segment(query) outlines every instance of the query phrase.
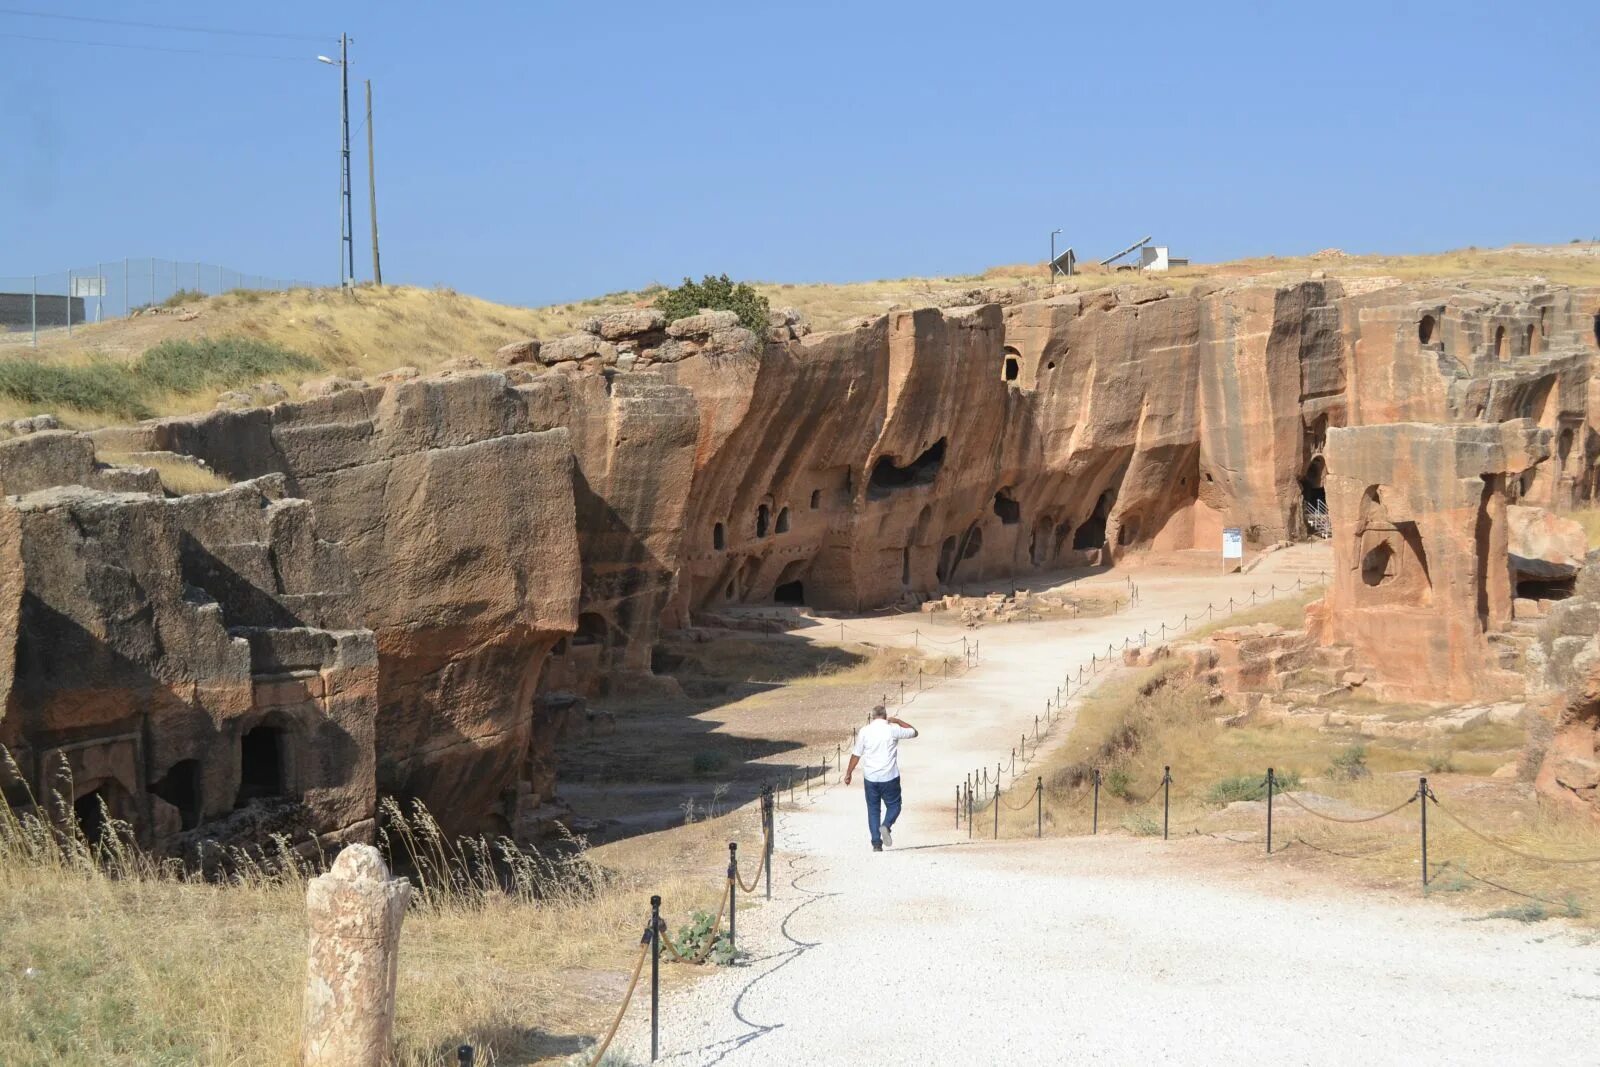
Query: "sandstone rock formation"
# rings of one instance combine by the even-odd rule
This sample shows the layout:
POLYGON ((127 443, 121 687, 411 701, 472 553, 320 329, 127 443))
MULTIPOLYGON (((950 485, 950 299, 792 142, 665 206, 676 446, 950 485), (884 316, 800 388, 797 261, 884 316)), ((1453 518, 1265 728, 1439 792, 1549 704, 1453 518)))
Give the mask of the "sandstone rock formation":
POLYGON ((762 339, 716 311, 669 323, 648 308, 600 317, 576 334, 500 351, 494 371, 467 360, 435 376, 325 382, 306 400, 80 435, 44 431, 0 445, 0 549, 16 562, 0 592, 0 742, 17 749, 35 791, 65 757, 78 800, 97 790, 163 846, 226 830, 276 794, 320 833, 359 836, 380 793, 424 800, 451 830, 531 833, 555 795, 552 744, 577 694, 671 686, 649 671, 657 634, 733 604, 783 602, 849 610, 929 597, 961 586, 1155 549, 1217 548, 1227 526, 1257 547, 1308 534, 1307 513, 1329 505, 1340 564, 1321 636, 1369 657, 1414 656, 1374 682, 1454 693, 1511 687, 1495 635, 1511 623, 1510 506, 1564 507, 1593 497, 1600 447, 1588 404, 1597 293, 1545 286, 1369 286, 1353 294, 1328 277, 1187 292, 1133 285, 1021 303, 896 311, 833 334, 812 334, 797 316, 776 314, 762 339), (107 470, 95 461, 96 448, 188 455, 240 484, 221 493, 167 498, 153 472, 107 470))

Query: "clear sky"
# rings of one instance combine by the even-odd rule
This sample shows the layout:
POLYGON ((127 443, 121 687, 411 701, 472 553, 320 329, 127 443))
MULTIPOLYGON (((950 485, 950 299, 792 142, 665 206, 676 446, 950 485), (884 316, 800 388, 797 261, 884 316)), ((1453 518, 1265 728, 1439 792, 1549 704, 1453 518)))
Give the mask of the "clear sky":
MULTIPOLYGON (((1416 252, 1600 234, 1596 134, 1600 5, 1593 1, 1312 4, 1255 2, 847 3, 374 3, 0 0, 0 275, 30 274, 134 256, 205 260, 263 274, 337 280, 337 71, 313 60, 352 34, 352 127, 359 121, 360 79, 374 80, 385 281, 450 286, 501 301, 542 304, 710 272, 767 280, 836 281, 960 272, 1045 257, 1052 228, 1085 259, 1102 257, 1146 234, 1199 261, 1320 250, 1416 252), (234 36, 108 25, 107 18, 301 37, 234 36), (81 20, 24 17, 17 10, 72 14, 81 20)), ((354 138, 358 276, 369 276, 364 130, 354 138)))

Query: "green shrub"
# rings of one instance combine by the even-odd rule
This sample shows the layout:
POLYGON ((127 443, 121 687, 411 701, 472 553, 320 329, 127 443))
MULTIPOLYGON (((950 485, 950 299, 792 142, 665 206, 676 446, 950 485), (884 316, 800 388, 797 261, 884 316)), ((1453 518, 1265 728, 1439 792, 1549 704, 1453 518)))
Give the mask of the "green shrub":
POLYGON ((208 388, 229 388, 244 385, 284 371, 311 371, 321 366, 317 360, 266 341, 241 336, 211 339, 166 341, 146 351, 140 358, 128 364, 98 358, 83 364, 54 365, 21 359, 0 359, 0 394, 39 410, 71 409, 129 419, 147 418, 154 414, 153 401, 163 394, 192 394, 208 388))
POLYGON ((699 284, 685 277, 681 286, 661 292, 656 299, 656 306, 670 322, 697 314, 703 309, 728 310, 738 314, 740 323, 759 337, 765 337, 768 328, 769 302, 746 283, 733 283, 726 274, 719 276, 706 276, 699 284))
MULTIPOLYGON (((692 959, 705 950, 710 939, 715 919, 711 914, 702 910, 696 910, 688 923, 681 927, 674 943, 680 953, 692 959)), ((713 964, 723 966, 732 964, 739 956, 729 942, 727 933, 723 931, 716 934, 715 945, 711 949, 708 958, 713 964)))
POLYGON ((1426 763, 1429 774, 1453 773, 1456 769, 1449 753, 1445 754, 1432 754, 1427 757, 1426 763))
POLYGON ((1122 824, 1124 829, 1137 836, 1152 836, 1160 834, 1162 830, 1161 823, 1157 821, 1149 814, 1142 812, 1134 812, 1125 818, 1122 824))
POLYGON ((1345 748, 1333 757, 1330 767, 1330 775, 1335 778, 1354 780, 1366 777, 1370 773, 1366 764, 1366 747, 1360 744, 1354 744, 1345 748))
POLYGON ((725 769, 730 761, 727 754, 718 750, 699 750, 693 756, 691 762, 693 774, 703 776, 717 774, 725 769))
MULTIPOLYGON (((1208 792, 1207 799, 1210 803, 1223 805, 1238 801, 1265 800, 1266 792, 1265 776, 1247 775, 1238 775, 1222 779, 1214 784, 1208 792)), ((1301 776, 1295 771, 1276 772, 1274 793, 1279 793, 1300 788, 1301 776)))
POLYGON ((161 306, 170 309, 206 299, 206 295, 203 291, 180 288, 163 301, 161 306))
POLYGON ((1104 774, 1102 781, 1103 787, 1110 795, 1123 799, 1130 799, 1130 790, 1131 780, 1128 772, 1120 768, 1114 768, 1104 774))

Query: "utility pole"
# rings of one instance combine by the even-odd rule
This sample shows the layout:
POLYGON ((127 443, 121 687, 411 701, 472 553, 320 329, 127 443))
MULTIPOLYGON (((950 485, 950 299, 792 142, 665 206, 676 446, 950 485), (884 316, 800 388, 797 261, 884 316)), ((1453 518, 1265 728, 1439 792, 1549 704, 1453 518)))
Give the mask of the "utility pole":
POLYGON ((340 67, 341 83, 341 196, 340 213, 341 235, 340 260, 341 288, 354 283, 353 251, 353 217, 351 185, 350 138, 348 118, 348 45, 350 40, 347 34, 341 34, 340 58, 336 60, 326 56, 317 56, 318 61, 340 67))
POLYGON ((368 78, 365 82, 366 102, 366 122, 368 158, 370 221, 374 285, 381 286, 381 270, 379 252, 379 238, 375 186, 375 164, 371 82, 368 78))

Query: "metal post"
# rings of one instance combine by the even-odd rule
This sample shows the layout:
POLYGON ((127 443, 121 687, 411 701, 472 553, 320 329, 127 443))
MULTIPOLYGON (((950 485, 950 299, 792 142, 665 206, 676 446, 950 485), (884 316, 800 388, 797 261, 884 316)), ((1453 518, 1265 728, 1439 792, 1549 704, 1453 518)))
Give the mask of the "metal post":
POLYGON ((959 829, 961 825, 961 811, 962 789, 959 785, 956 787, 955 822, 956 828, 959 829))
POLYGON ((1266 850, 1269 856, 1272 852, 1273 813, 1273 799, 1275 788, 1275 779, 1274 768, 1268 767, 1266 781, 1267 791, 1266 798, 1267 802, 1266 813, 1266 850))
POLYGON ((1093 801, 1092 834, 1097 834, 1098 822, 1098 811, 1101 782, 1101 772, 1099 768, 1095 768, 1093 772, 1093 801))
POLYGON ((994 840, 998 840, 998 825, 999 813, 1001 805, 1001 792, 997 784, 993 800, 993 806, 994 810, 993 814, 994 826, 993 832, 994 840))
POLYGON ((1421 807, 1421 860, 1423 889, 1426 893, 1429 881, 1427 829, 1427 812, 1428 792, 1427 777, 1420 777, 1418 795, 1421 807))
POLYGON ((900 698, 899 703, 903 706, 905 703, 905 686, 906 684, 904 680, 899 680, 900 692, 900 698))
POLYGON ((737 909, 736 898, 738 890, 737 851, 737 842, 729 842, 729 864, 728 869, 729 919, 728 934, 730 949, 734 949, 736 945, 736 913, 737 909))
POLYGON ((660 958, 660 938, 662 923, 660 916, 661 896, 654 895, 650 898, 651 908, 650 928, 647 935, 651 946, 651 1057, 652 1063, 657 1059, 659 1050, 659 980, 660 958))
POLYGON ((1042 776, 1039 776, 1036 783, 1036 838, 1042 838, 1042 799, 1043 793, 1042 780, 1042 776))
POLYGON ((37 321, 37 277, 35 274, 32 278, 31 317, 32 346, 37 348, 37 334, 38 330, 37 321))
POLYGON ((374 138, 372 112, 372 90, 370 78, 365 81, 366 103, 366 118, 369 182, 370 226, 371 230, 374 285, 381 286, 381 269, 379 255, 379 239, 375 187, 375 167, 374 138))
POLYGON ((765 857, 765 891, 766 899, 771 900, 772 858, 775 848, 775 809, 772 786, 768 785, 765 789, 764 801, 766 813, 767 827, 765 857))
POLYGON ((969 841, 972 837, 973 821, 973 800, 970 788, 967 797, 967 824, 969 841))
POLYGON ((1168 840, 1168 833, 1170 809, 1170 787, 1171 781, 1170 766, 1165 766, 1162 784, 1163 794, 1163 839, 1168 840))
POLYGON ((458 1067, 474 1067, 475 1059, 475 1052, 471 1045, 463 1044, 457 1048, 457 1057, 458 1067))

